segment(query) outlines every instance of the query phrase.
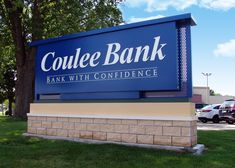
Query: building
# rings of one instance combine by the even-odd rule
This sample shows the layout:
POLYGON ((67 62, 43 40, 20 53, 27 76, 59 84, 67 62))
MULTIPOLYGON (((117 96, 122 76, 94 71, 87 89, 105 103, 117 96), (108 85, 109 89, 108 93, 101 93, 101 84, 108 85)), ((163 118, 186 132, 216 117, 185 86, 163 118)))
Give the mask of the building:
POLYGON ((225 100, 230 99, 234 99, 235 97, 235 96, 224 96, 220 95, 216 96, 210 96, 210 88, 208 87, 193 87, 193 93, 192 102, 199 104, 220 104, 224 102, 225 100))

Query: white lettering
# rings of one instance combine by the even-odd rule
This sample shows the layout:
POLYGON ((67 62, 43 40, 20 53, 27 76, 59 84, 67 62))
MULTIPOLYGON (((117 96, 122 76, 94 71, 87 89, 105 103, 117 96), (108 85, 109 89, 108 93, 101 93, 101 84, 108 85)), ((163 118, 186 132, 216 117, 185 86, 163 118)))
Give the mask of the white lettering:
POLYGON ((81 50, 79 47, 77 50, 76 48, 76 53, 73 66, 74 69, 78 68, 79 64, 78 66, 78 61, 80 53, 80 49, 81 50))
POLYGON ((69 76, 69 80, 72 81, 74 81, 74 77, 76 76, 69 76))
POLYGON ((123 64, 128 63, 128 64, 132 62, 133 59, 132 58, 133 48, 127 48, 123 50, 120 56, 120 63, 123 64), (125 59, 126 52, 127 54, 126 58, 125 59))
POLYGON ((88 64, 89 63, 84 63, 89 60, 90 56, 90 55, 91 54, 87 53, 85 54, 81 57, 81 58, 79 62, 79 66, 82 68, 85 68, 88 64))
POLYGON ((145 75, 147 76, 151 76, 150 72, 152 71, 150 70, 146 70, 145 75))
MULTIPOLYGON (((120 43, 111 43, 107 44, 107 51, 104 59, 103 66, 109 65, 113 65, 118 63, 123 64, 137 63, 141 61, 143 62, 152 61, 157 61, 155 60, 163 61, 166 56, 163 51, 163 49, 168 43, 160 43, 160 36, 153 37, 154 42, 151 48, 152 50, 150 54, 150 46, 148 45, 135 47, 123 48, 120 43)), ((77 48, 75 55, 65 56, 60 56, 56 55, 56 52, 49 52, 44 55, 41 62, 41 67, 42 71, 47 72, 51 70, 56 71, 62 69, 62 70, 82 68, 91 67, 95 67, 99 65, 102 52, 98 51, 93 53, 85 52, 81 53, 81 48, 77 48)), ((125 77, 130 74, 120 73, 120 77, 125 77)), ((103 79, 105 75, 98 75, 100 76, 95 75, 95 77, 103 79)), ((116 74, 113 76, 108 76, 109 79, 116 78, 117 76, 116 74)), ((137 73, 136 76, 142 76, 142 73, 137 73)), ((47 82, 52 82, 52 80, 48 78, 47 82)), ((154 71, 154 75, 157 75, 157 71, 154 71)), ((85 76, 85 80, 89 79, 85 76)), ((75 80, 74 78, 70 80, 75 80)))
POLYGON ((71 69, 73 67, 72 64, 73 60, 73 56, 70 56, 68 61, 68 56, 65 56, 63 62, 62 68, 63 70, 67 69, 71 69))
POLYGON ((143 51, 144 53, 143 54, 143 58, 142 59, 144 62, 148 61, 149 57, 148 55, 149 51, 149 46, 147 45, 142 48, 142 46, 138 47, 136 47, 136 53, 134 62, 139 62, 140 57, 142 53, 143 51))
POLYGON ((154 69, 153 72, 153 76, 158 76, 157 73, 158 75, 157 70, 158 69, 154 69))
POLYGON ((100 74, 96 73, 94 75, 94 79, 97 80, 99 79, 98 75, 100 74))
POLYGON ((108 48, 104 64, 102 65, 110 65, 115 64, 117 63, 119 59, 119 55, 116 53, 120 50, 121 46, 119 43, 110 43, 112 44, 108 44, 108 48), (110 62, 110 59, 113 54, 114 57, 112 62, 110 62), (112 49, 113 51, 113 46, 115 45, 115 48, 113 52, 112 49))
POLYGON ((98 62, 95 63, 95 61, 96 61, 100 58, 101 54, 100 52, 95 52, 91 57, 90 62, 89 62, 91 67, 94 67, 98 65, 100 63, 98 62))
POLYGON ((47 58, 50 54, 53 58, 55 54, 55 52, 50 52, 46 54, 43 58, 41 62, 41 69, 45 72, 47 72, 51 70, 51 68, 50 66, 47 70, 45 66, 47 58))
POLYGON ((57 57, 54 61, 52 67, 53 70, 56 71, 61 68, 63 60, 61 57, 57 57))
POLYGON ((159 60, 163 60, 164 59, 166 55, 163 55, 162 50, 162 49, 166 44, 167 43, 163 44, 160 44, 162 46, 158 49, 159 44, 160 40, 160 36, 158 36, 154 38, 155 40, 153 50, 152 49, 152 54, 150 60, 153 61, 156 59, 156 55, 158 55, 159 60))

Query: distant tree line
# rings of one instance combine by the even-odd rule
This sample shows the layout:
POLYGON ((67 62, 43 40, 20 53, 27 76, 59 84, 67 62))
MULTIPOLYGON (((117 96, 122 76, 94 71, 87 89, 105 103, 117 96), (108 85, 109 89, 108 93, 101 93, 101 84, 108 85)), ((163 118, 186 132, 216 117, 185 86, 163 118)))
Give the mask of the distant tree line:
POLYGON ((214 90, 210 89, 210 96, 221 96, 221 94, 217 93, 216 94, 214 90))

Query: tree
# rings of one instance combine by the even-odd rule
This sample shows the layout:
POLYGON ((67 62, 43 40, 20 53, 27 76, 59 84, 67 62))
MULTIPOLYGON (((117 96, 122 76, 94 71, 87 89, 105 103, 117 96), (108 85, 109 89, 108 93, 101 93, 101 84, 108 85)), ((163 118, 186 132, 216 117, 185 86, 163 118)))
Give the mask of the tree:
POLYGON ((70 1, 63 0, 59 1, 53 0, 0 0, 0 27, 6 27, 10 32, 5 31, 12 40, 13 47, 15 54, 17 74, 16 89, 16 108, 15 112, 16 116, 25 118, 27 113, 29 112, 29 104, 33 101, 34 91, 34 74, 35 48, 29 48, 27 43, 33 41, 77 32, 86 31, 91 29, 100 28, 118 25, 122 22, 122 17, 115 1, 111 0, 68 0, 70 1))
POLYGON ((8 99, 9 105, 8 110, 9 108, 8 114, 11 115, 12 115, 12 103, 14 102, 15 92, 15 76, 16 70, 15 66, 14 49, 14 45, 12 44, 13 42, 10 33, 10 31, 6 25, 2 24, 3 19, 0 19, 0 66, 0 101, 1 104, 5 99, 8 99))
POLYGON ((5 68, 5 71, 3 75, 4 77, 4 79, 1 87, 3 91, 4 95, 5 98, 8 99, 9 104, 8 107, 8 114, 11 115, 12 115, 12 103, 14 102, 15 92, 15 75, 16 71, 15 64, 12 64, 8 63, 5 68))
POLYGON ((214 90, 210 89, 210 96, 215 96, 215 94, 214 90))
POLYGON ((11 64, 11 62, 9 62, 9 63, 5 65, 6 66, 1 68, 3 68, 2 73, 3 71, 3 78, 0 83, 0 88, 1 100, 0 104, 1 103, 6 99, 8 99, 9 104, 8 109, 8 114, 11 115, 12 115, 12 103, 14 102, 15 92, 15 75, 16 71, 15 68, 15 64, 11 64))
POLYGON ((215 91, 211 89, 210 90, 210 96, 221 96, 221 94, 219 93, 215 93, 215 91))
POLYGON ((12 115, 12 103, 14 102, 15 92, 15 65, 8 64, 6 67, 5 71, 3 75, 4 79, 2 83, 0 83, 0 88, 1 100, 0 104, 1 103, 6 99, 8 99, 9 104, 8 105, 8 115, 12 115))

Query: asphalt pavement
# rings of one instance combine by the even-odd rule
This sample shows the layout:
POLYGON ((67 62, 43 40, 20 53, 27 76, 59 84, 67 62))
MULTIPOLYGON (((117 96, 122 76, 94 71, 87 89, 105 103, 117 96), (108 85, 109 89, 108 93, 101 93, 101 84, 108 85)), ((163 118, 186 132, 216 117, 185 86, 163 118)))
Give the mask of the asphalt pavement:
POLYGON ((235 124, 227 124, 226 122, 222 122, 217 124, 210 122, 206 123, 198 122, 197 125, 197 129, 200 130, 235 130, 235 124))

